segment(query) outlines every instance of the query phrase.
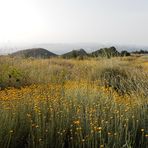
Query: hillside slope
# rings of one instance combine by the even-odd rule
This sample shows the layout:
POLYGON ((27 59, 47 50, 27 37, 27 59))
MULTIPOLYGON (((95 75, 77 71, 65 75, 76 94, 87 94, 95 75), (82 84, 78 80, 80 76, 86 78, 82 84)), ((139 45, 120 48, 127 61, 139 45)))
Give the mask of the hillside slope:
POLYGON ((16 57, 16 56, 19 57, 30 58, 28 57, 41 58, 46 58, 53 57, 57 56, 57 55, 45 49, 41 48, 35 48, 31 49, 27 49, 19 51, 16 52, 11 54, 11 56, 16 57))
POLYGON ((98 50, 91 53, 92 56, 95 57, 101 56, 104 57, 108 57, 109 58, 110 57, 119 56, 120 54, 116 49, 115 47, 111 47, 109 48, 102 48, 98 50))
POLYGON ((78 49, 80 50, 73 50, 70 52, 66 53, 61 56, 64 58, 72 58, 83 57, 88 56, 87 52, 83 49, 78 49))

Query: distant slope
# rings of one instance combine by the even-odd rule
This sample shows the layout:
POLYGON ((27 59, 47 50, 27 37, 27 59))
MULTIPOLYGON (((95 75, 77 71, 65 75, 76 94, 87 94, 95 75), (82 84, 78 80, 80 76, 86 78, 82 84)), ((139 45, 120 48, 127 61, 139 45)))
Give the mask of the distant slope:
POLYGON ((137 51, 134 51, 131 53, 136 54, 148 54, 148 50, 141 50, 137 51))
POLYGON ((78 49, 80 50, 73 50, 70 52, 66 53, 61 56, 64 58, 68 58, 66 59, 71 58, 84 57, 88 56, 87 52, 83 49, 78 49))
POLYGON ((91 56, 96 57, 100 56, 105 57, 111 58, 109 57, 119 56, 120 54, 116 49, 115 47, 111 47, 109 48, 102 48, 98 50, 91 53, 91 56))
POLYGON ((11 54, 11 56, 15 57, 15 56, 19 57, 17 56, 27 58, 31 57, 38 58, 46 58, 53 57, 57 56, 57 55, 43 48, 34 48, 32 49, 27 49, 19 51, 16 52, 11 54))

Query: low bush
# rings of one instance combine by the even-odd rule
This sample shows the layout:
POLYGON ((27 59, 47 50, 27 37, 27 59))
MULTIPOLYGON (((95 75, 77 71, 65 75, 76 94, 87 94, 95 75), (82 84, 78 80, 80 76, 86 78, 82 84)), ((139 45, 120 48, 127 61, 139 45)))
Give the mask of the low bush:
POLYGON ((115 90, 120 94, 122 95, 127 94, 131 95, 131 92, 139 93, 141 92, 146 96, 148 91, 148 87, 147 89, 148 83, 148 79, 147 75, 138 69, 134 69, 126 67, 126 69, 118 67, 110 67, 103 69, 100 76, 101 82, 101 84, 105 86, 106 87, 111 87, 115 90), (134 72, 134 76, 133 74, 134 72))
POLYGON ((30 85, 32 83, 30 78, 28 74, 24 71, 22 71, 22 70, 15 67, 5 65, 4 64, 2 68, 1 66, 0 79, 0 89, 4 89, 10 87, 14 87, 19 88, 21 87, 30 85))

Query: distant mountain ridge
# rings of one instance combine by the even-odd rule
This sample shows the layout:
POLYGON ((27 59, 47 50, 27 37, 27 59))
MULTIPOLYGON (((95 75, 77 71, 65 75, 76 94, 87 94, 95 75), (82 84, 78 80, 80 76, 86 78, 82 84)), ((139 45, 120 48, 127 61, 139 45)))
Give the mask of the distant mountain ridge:
MULTIPOLYGON (((83 59, 87 57, 104 57, 108 58, 120 56, 130 56, 130 53, 125 50, 124 50, 120 52, 113 46, 112 47, 106 48, 102 48, 93 52, 89 53, 88 53, 83 49, 82 48, 77 50, 73 50, 62 55, 60 55, 60 57, 67 59, 76 58, 83 59)), ((18 51, 11 54, 9 55, 13 57, 17 57, 30 58, 30 57, 37 58, 47 58, 59 56, 56 54, 47 50, 48 49, 40 48, 33 48, 31 49, 27 49, 18 51)))
POLYGON ((18 51, 11 54, 9 55, 14 57, 18 56, 17 57, 19 56, 20 57, 28 58, 32 57, 37 58, 46 58, 58 56, 56 54, 47 50, 43 48, 34 48, 30 49, 27 49, 18 51))
POLYGON ((0 43, 0 55, 5 55, 10 54, 14 52, 18 51, 22 49, 42 48, 46 49, 50 51, 59 54, 57 55, 61 55, 74 49, 78 49, 82 48, 89 53, 90 53, 99 49, 108 47, 115 46, 118 50, 120 53, 123 50, 127 50, 129 52, 138 51, 142 49, 148 51, 148 45, 129 45, 110 43, 106 44, 102 43, 91 43, 87 42, 89 43, 4 43, 0 43))

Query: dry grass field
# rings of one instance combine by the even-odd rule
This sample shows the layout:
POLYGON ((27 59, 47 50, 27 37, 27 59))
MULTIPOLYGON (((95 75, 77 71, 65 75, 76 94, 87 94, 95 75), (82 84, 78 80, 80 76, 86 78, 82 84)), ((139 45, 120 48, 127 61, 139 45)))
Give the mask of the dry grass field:
POLYGON ((68 60, 60 58, 42 59, 27 59, 4 57, 0 57, 0 125, 0 148, 68 148, 146 148, 148 145, 148 56, 144 56, 138 57, 133 56, 129 57, 118 57, 109 59, 101 58, 90 58, 82 60, 74 59, 70 59, 68 60))

